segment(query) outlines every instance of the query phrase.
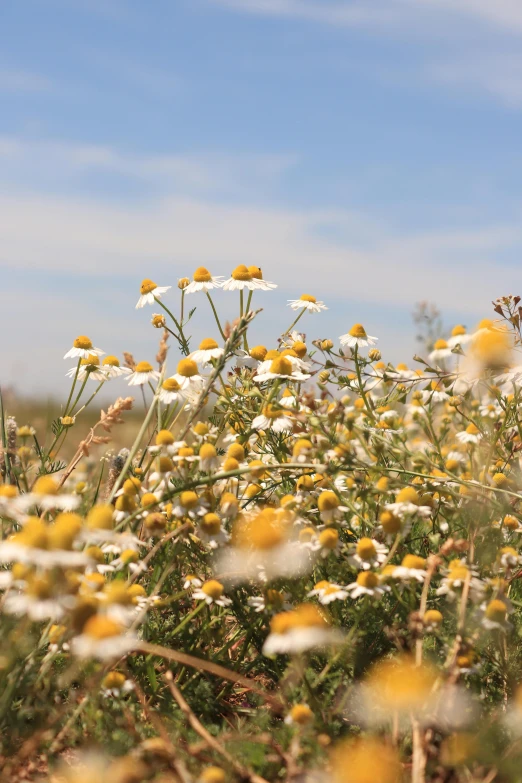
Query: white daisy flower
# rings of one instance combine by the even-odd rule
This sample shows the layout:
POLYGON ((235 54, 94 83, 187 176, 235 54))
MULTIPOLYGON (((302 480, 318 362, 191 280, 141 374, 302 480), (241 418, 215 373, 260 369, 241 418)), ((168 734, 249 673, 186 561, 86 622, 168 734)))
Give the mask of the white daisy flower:
POLYGON ((358 323, 352 327, 348 333, 339 337, 340 344, 344 347, 348 347, 352 348, 356 347, 365 347, 369 345, 373 345, 378 341, 378 337, 368 336, 362 324, 358 323))
POLYGON ((183 589, 186 590, 190 589, 199 588, 203 585, 203 581, 196 576, 191 574, 187 574, 183 585, 183 589))
POLYGON ((223 290, 231 291, 236 290, 270 290, 277 287, 276 284, 265 281, 261 278, 256 276, 258 268, 253 266, 249 268, 244 265, 239 265, 233 271, 230 278, 223 283, 223 290))
POLYGON ((160 376, 159 372, 154 370, 153 366, 148 361, 140 361, 135 367, 134 371, 129 376, 128 381, 128 385, 143 385, 147 383, 151 380, 158 380, 160 376))
POLYGON ((279 356, 268 362, 261 363, 253 380, 260 383, 270 380, 279 379, 289 381, 301 382, 310 379, 310 373, 304 373, 298 368, 298 364, 291 359, 294 358, 287 355, 284 356, 279 356))
POLYGON ((480 432, 474 423, 470 423, 467 428, 463 431, 457 433, 456 437, 459 442, 467 444, 477 444, 481 440, 482 436, 480 432))
POLYGON ((191 396, 197 395, 201 390, 205 382, 204 378, 199 373, 198 366, 194 360, 190 358, 186 358, 179 361, 176 372, 172 377, 178 384, 184 394, 190 393, 191 396))
POLYGON ((206 365, 210 364, 212 360, 220 358, 224 354, 224 349, 219 347, 217 342, 211 338, 206 338, 199 344, 199 349, 191 353, 188 358, 194 361, 198 364, 206 365))
POLYGON ((81 658, 95 658, 101 660, 107 660, 123 656, 135 647, 137 639, 132 633, 126 633, 122 625, 109 617, 102 615, 95 615, 86 622, 81 634, 71 640, 71 652, 81 658))
POLYGON ((358 574, 356 581, 348 585, 346 589, 350 594, 351 598, 355 600, 360 597, 368 595, 373 598, 381 598, 385 593, 390 591, 390 587, 381 584, 378 575, 371 571, 363 571, 358 574))
POLYGON ((487 630, 499 630, 504 632, 511 630, 513 626, 507 619, 509 608, 506 603, 498 598, 491 600, 488 604, 484 604, 480 607, 483 614, 481 621, 481 625, 487 630))
POLYGON ((426 563, 425 559, 412 554, 407 554, 403 559, 400 566, 393 567, 392 578, 407 582, 413 581, 424 582, 426 575, 426 563))
POLYGON ((385 561, 388 553, 388 548, 374 539, 363 537, 357 542, 354 554, 349 558, 350 562, 358 568, 364 570, 368 570, 373 567, 377 567, 385 561))
POLYGON ((153 304, 156 299, 160 299, 162 294, 166 293, 172 286, 167 286, 159 287, 151 279, 144 279, 141 284, 140 289, 141 295, 136 305, 136 309, 142 308, 147 304, 153 304))
POLYGON ((117 357, 109 354, 102 362, 102 371, 108 379, 128 375, 132 372, 128 367, 122 367, 117 357))
POLYGON ((293 423, 284 410, 278 409, 271 405, 267 405, 263 409, 261 414, 254 418, 252 422, 252 428, 255 430, 271 430, 278 432, 291 431, 293 428, 293 423))
POLYGON ((232 600, 224 596, 224 586, 219 581, 212 579, 204 583, 201 588, 195 590, 192 597, 196 600, 202 600, 208 605, 215 604, 222 607, 226 607, 232 604, 232 600))
POLYGON ((195 293, 201 291, 207 292, 208 291, 217 288, 221 288, 223 285, 223 276, 213 277, 205 267, 198 267, 193 276, 193 281, 188 284, 184 289, 185 294, 195 293))
POLYGON ((438 361, 442 359, 446 358, 452 355, 451 349, 448 345, 447 341, 443 339, 440 339, 435 342, 433 350, 430 353, 428 358, 431 362, 438 361))
POLYGON ((181 386, 174 377, 164 379, 159 394, 159 400, 167 405, 174 403, 181 402, 188 403, 190 398, 182 391, 181 386))
POLYGON ((78 337, 74 340, 73 347, 64 355, 64 359, 73 358, 86 358, 91 355, 95 355, 99 356, 104 354, 104 351, 98 348, 93 347, 92 342, 89 337, 83 335, 78 337))
POLYGON ((271 631, 263 646, 263 654, 270 656, 278 654, 287 654, 300 653, 310 649, 342 643, 343 637, 339 632, 332 628, 326 618, 317 607, 312 604, 301 604, 293 610, 276 614, 272 619, 270 625, 271 631))
POLYGON ((80 359, 80 368, 74 367, 66 372, 66 377, 73 378, 77 376, 80 381, 84 381, 86 377, 90 377, 92 380, 99 381, 106 381, 108 378, 106 371, 101 368, 99 356, 95 354, 91 354, 86 357, 80 359))
POLYGON ((346 588, 334 583, 325 580, 315 583, 314 589, 308 593, 308 597, 318 597, 321 604, 326 605, 336 600, 345 600, 349 594, 346 588))
POLYGON ((298 300, 288 300, 288 305, 295 311, 301 309, 305 309, 311 312, 315 312, 316 313, 328 309, 322 301, 317 301, 315 297, 304 293, 298 300))
POLYGON ((472 340, 473 336, 467 333, 465 327, 461 325, 456 325, 452 330, 450 338, 447 341, 448 347, 451 349, 455 348, 458 345, 462 346, 466 344, 472 340))

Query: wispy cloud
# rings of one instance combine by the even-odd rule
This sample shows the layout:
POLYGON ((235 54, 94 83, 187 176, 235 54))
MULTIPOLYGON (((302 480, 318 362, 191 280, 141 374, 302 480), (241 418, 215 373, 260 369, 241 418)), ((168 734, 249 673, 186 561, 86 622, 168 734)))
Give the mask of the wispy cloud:
POLYGON ((0 92, 25 93, 35 93, 48 92, 54 89, 54 83, 48 78, 41 74, 21 70, 0 68, 0 92))
POLYGON ((0 181, 12 181, 40 188, 44 187, 55 188, 58 183, 77 182, 79 177, 87 174, 91 181, 95 174, 115 174, 143 183, 147 183, 158 191, 171 193, 178 192, 197 192, 230 193, 269 185, 279 178, 297 162, 295 154, 225 154, 203 153, 199 155, 151 154, 140 154, 118 150, 110 146, 74 143, 52 140, 32 140, 9 136, 0 136, 0 181))
POLYGON ((168 269, 168 277, 186 274, 202 263, 217 273, 227 273, 238 263, 256 264, 266 269, 267 277, 275 277, 286 291, 298 294, 305 290, 329 297, 339 296, 342 285, 357 291, 357 298, 364 303, 409 308, 420 298, 428 296, 450 309, 473 312, 488 306, 492 296, 521 288, 522 272, 516 267, 498 262, 499 253, 522 250, 522 228, 518 225, 497 225, 469 230, 399 234, 375 222, 375 230, 353 235, 353 240, 328 240, 320 233, 325 221, 338 222, 346 235, 356 222, 351 214, 264 209, 219 204, 201 200, 174 198, 136 207, 95 202, 34 196, 0 199, 3 218, 0 228, 0 266, 99 277, 123 274, 141 277, 144 273, 144 258, 156 274, 168 269), (503 291, 497 291, 498 280, 502 279, 503 291))

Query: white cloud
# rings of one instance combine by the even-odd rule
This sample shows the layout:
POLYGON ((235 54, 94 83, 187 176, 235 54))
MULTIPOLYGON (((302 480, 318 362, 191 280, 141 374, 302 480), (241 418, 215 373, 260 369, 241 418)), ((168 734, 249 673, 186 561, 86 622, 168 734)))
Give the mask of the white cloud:
POLYGON ((203 153, 199 155, 139 154, 119 151, 109 146, 72 143, 50 140, 28 140, 7 136, 0 136, 0 181, 30 181, 33 187, 54 186, 59 182, 75 181, 83 175, 111 173, 148 183, 162 190, 171 192, 179 190, 225 192, 243 189, 247 184, 253 189, 259 186, 266 186, 275 181, 297 162, 295 154, 240 154, 234 155, 203 153))
POLYGON ((214 203, 202 200, 174 198, 134 206, 37 196, 0 198, 0 266, 99 277, 123 274, 139 279, 148 273, 146 267, 163 270, 162 284, 177 275, 189 273, 200 264, 208 265, 215 274, 226 274, 238 263, 256 264, 266 269, 267 278, 274 279, 289 293, 299 294, 306 290, 327 297, 357 296, 364 303, 410 308, 419 299, 429 297, 446 308, 474 313, 506 290, 515 292, 522 286, 522 273, 517 267, 498 264, 497 257, 502 251, 522 249, 522 229, 518 225, 494 226, 466 231, 399 235, 377 223, 373 235, 366 229, 349 241, 331 241, 320 235, 325 221, 338 223, 343 234, 357 222, 351 214, 264 209, 214 203), (498 280, 502 280, 502 291, 498 290, 498 280))
POLYGON ((460 58, 448 60, 428 67, 427 72, 437 82, 451 87, 487 93, 497 99, 507 107, 516 108, 522 106, 522 53, 511 54, 507 53, 490 54, 484 53, 479 56, 472 55, 465 59, 460 58))
POLYGON ((53 84, 51 80, 40 74, 20 70, 8 69, 0 69, 0 92, 27 93, 33 93, 48 92, 53 89, 53 84))

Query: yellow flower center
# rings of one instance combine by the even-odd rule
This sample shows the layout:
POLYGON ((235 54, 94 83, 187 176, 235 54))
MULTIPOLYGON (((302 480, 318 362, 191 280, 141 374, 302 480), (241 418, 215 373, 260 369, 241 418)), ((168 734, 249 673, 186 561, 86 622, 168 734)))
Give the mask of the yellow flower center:
POLYGON ((231 275, 233 279, 240 281, 250 281, 252 278, 252 274, 249 270, 245 265, 238 265, 233 271, 231 275))
POLYGON ((40 476, 35 482, 32 490, 35 494, 44 495, 58 495, 58 485, 52 477, 48 476, 40 476))
POLYGON ((194 508, 198 505, 199 501, 198 495, 194 491, 188 490, 182 492, 180 496, 180 504, 185 508, 190 510, 194 508))
POLYGON ((267 350, 265 346, 259 345, 251 348, 249 353, 250 357, 258 361, 263 361, 267 354, 267 350))
POLYGON ((271 405, 268 405, 263 408, 262 415, 269 419, 276 419, 284 415, 284 411, 275 407, 271 405))
MULTIPOLYGON (((318 498, 318 507, 320 512, 329 511, 334 510, 339 507, 340 503, 339 499, 333 491, 328 490, 321 493, 318 498)), ((305 478, 304 476, 301 478, 305 478)))
POLYGON ((253 279, 263 279, 262 270, 259 266, 252 265, 247 267, 253 279))
POLYGON ((214 339, 210 338, 206 338, 201 341, 201 342, 199 346, 199 350, 212 350, 218 348, 218 344, 214 339))
POLYGON ((204 593, 215 600, 220 598, 223 594, 224 590, 224 586, 220 582, 216 580, 209 580, 203 584, 202 588, 201 588, 204 593))
POLYGON ((92 342, 89 337, 85 336, 86 335, 81 335, 76 338, 73 343, 73 347, 78 349, 89 350, 93 348, 92 342))
POLYGON ((181 388, 177 380, 173 378, 168 378, 162 383, 162 387, 165 391, 172 392, 176 392, 181 388))
POLYGON ((367 337, 367 334, 362 324, 358 323, 352 326, 349 333, 352 337, 357 338, 361 338, 363 339, 367 337))
POLYGON ((367 537, 362 537, 357 544, 356 551, 357 555, 363 560, 368 561, 374 558, 376 554, 376 549, 374 544, 372 540, 367 537))
POLYGON ((211 274, 205 267, 201 266, 202 267, 198 267, 194 273, 193 278, 194 281, 199 283, 206 282, 210 282, 212 278, 211 274))
POLYGON ((183 377, 192 377, 198 374, 198 368, 197 364, 192 360, 187 358, 179 361, 177 368, 177 373, 183 377))
POLYGON ((168 430, 160 430, 157 434, 155 439, 156 445, 161 446, 166 445, 170 445, 174 443, 174 437, 172 433, 168 430))
POLYGON ((426 566, 426 561, 424 558, 411 554, 407 554, 403 559, 401 565, 406 568, 410 569, 425 570, 426 566))
POLYGON ((335 549, 337 545, 339 540, 339 536, 338 531, 332 528, 328 528, 320 532, 318 539, 319 543, 322 548, 329 550, 335 549))
POLYGON ((199 455, 201 459, 211 459, 217 456, 216 448, 211 444, 205 443, 200 447, 199 455))
POLYGON ((285 532, 283 522, 276 518, 270 509, 263 510, 255 517, 251 519, 238 521, 234 527, 233 534, 233 540, 236 545, 242 548, 247 548, 261 550, 270 550, 280 545, 285 539, 285 532))
POLYGON ((151 280, 145 277, 142 281, 140 288, 140 293, 143 295, 150 293, 157 288, 157 284, 151 280))
POLYGON ((300 300, 308 302, 314 303, 318 300, 315 299, 317 298, 312 295, 307 294, 303 294, 300 296, 300 300))
POLYGON ((485 613, 487 618, 492 621, 497 622, 502 622, 505 620, 507 612, 507 608, 503 601, 497 599, 493 599, 488 605, 485 613))
POLYGON ((437 624, 441 624, 443 620, 443 616, 441 612, 435 609, 426 611, 423 617, 423 621, 425 625, 437 624))
POLYGON ((122 688, 125 682, 125 675, 120 672, 114 671, 108 673, 105 677, 102 682, 102 686, 107 689, 118 689, 122 688))
POLYGON ((293 370, 292 364, 289 359, 283 356, 279 356, 271 361, 270 372, 281 375, 291 375, 293 370))
POLYGON ((416 666, 414 661, 408 657, 395 660, 387 660, 377 663, 367 681, 371 689, 373 698, 385 708, 389 710, 408 710, 424 707, 436 679, 436 673, 429 665, 416 666))
POLYGON ((102 363, 105 366, 110 366, 119 367, 120 363, 117 357, 112 355, 108 355, 110 356, 105 357, 102 363))
POLYGON ((411 503, 417 505, 419 505, 420 500, 418 492, 412 487, 404 487, 398 494, 396 498, 396 503, 411 503))
POLYGON ((86 367, 91 367, 93 368, 99 366, 100 360, 98 356, 94 354, 89 354, 89 356, 81 359, 80 365, 86 367))
POLYGON ((462 325, 456 325, 452 330, 451 335, 454 337, 461 336, 465 334, 466 334, 466 330, 464 326, 462 325))
POLYGON ((113 525, 112 512, 112 506, 104 505, 100 505, 98 506, 94 506, 89 512, 87 516, 87 527, 99 530, 111 530, 113 525))
POLYGON ((434 346, 434 350, 438 350, 445 349, 448 347, 447 342, 443 339, 439 339, 435 342, 434 346))
POLYGON ((310 722, 313 718, 313 712, 308 705, 302 704, 296 704, 291 708, 290 714, 292 721, 300 725, 304 725, 310 722))
POLYGON ((331 783, 384 783, 398 783, 403 777, 402 765, 396 750, 380 740, 372 738, 345 741, 336 747, 332 756, 332 766, 331 783))
POLYGON ((130 495, 134 495, 138 493, 141 488, 141 481, 136 477, 127 478, 123 484, 123 493, 130 495))
POLYGON ((118 623, 106 616, 96 615, 87 620, 83 629, 83 633, 97 640, 102 640, 118 636, 123 630, 122 626, 118 623))
POLYGON ((148 373, 153 371, 153 367, 152 366, 149 362, 145 361, 142 361, 137 364, 135 368, 135 372, 140 373, 148 373))
POLYGON ((214 513, 207 513, 200 521, 200 526, 204 533, 208 535, 216 535, 220 532, 221 528, 221 521, 218 515, 214 513))
POLYGON ((393 534, 399 531, 401 526, 400 519, 388 511, 385 511, 380 514, 379 520, 385 533, 389 534, 393 534))
POLYGON ((156 496, 152 493, 146 493, 142 496, 141 501, 141 506, 144 508, 150 506, 156 505, 158 501, 157 500, 156 496))
POLYGON ((361 571, 358 575, 356 580, 357 584, 368 589, 372 589, 378 586, 379 582, 379 578, 375 573, 368 571, 361 571))
POLYGON ((477 427, 474 423, 470 423, 466 428, 466 432, 469 434, 475 435, 479 434, 479 430, 477 427))

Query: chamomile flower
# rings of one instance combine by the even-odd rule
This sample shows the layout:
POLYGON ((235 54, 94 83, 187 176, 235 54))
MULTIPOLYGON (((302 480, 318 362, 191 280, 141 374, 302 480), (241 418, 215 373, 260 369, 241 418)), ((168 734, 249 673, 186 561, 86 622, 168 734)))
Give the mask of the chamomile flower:
POLYGON ((482 435, 480 431, 475 424, 471 422, 464 431, 457 432, 456 436, 457 440, 461 443, 474 445, 478 444, 482 437, 482 435))
POLYGON ((287 432, 292 430, 293 426, 292 420, 287 414, 285 410, 276 407, 272 405, 265 405, 261 414, 254 418, 252 422, 252 428, 255 430, 272 430, 276 432, 287 432))
POLYGON ((279 654, 287 654, 300 653, 310 649, 338 644, 342 641, 342 635, 331 627, 328 617, 314 605, 309 603, 303 603, 292 610, 275 614, 270 623, 270 633, 263 646, 263 653, 268 656, 279 654))
POLYGON ((109 355, 104 358, 102 362, 102 370, 107 378, 113 378, 128 375, 132 372, 129 368, 121 366, 117 356, 109 355))
POLYGON ((374 345, 378 340, 378 338, 367 335, 366 331, 362 324, 358 323, 352 327, 348 333, 339 337, 339 340, 342 347, 358 348, 365 347, 369 345, 374 345))
POLYGON ((98 355, 94 354, 89 354, 88 356, 80 359, 80 365, 79 369, 76 367, 72 368, 66 372, 66 377, 74 378, 77 374, 78 379, 81 381, 88 377, 96 381, 103 381, 107 380, 107 374, 100 366, 100 360, 98 355))
POLYGON ((435 362, 448 357, 452 355, 451 349, 448 345, 447 341, 443 339, 438 339, 434 344, 433 350, 430 353, 428 358, 431 362, 435 362))
POLYGON ((101 660, 109 660, 119 658, 134 648, 137 640, 133 634, 126 632, 124 626, 109 617, 97 614, 87 620, 80 635, 73 638, 71 642, 71 650, 78 658, 95 658, 101 660))
POLYGON ((172 377, 179 385, 184 394, 190 393, 193 396, 200 392, 205 383, 204 379, 199 373, 197 363, 192 359, 186 358, 180 360, 177 366, 177 372, 172 377))
POLYGON ((160 376, 160 373, 154 369, 150 363, 146 361, 140 361, 135 367, 133 372, 129 375, 128 382, 129 385, 142 385, 146 384, 150 381, 158 380, 160 376))
POLYGON ((261 278, 255 276, 249 268, 244 265, 238 265, 233 271, 230 278, 223 283, 223 290, 231 291, 248 289, 249 290, 269 290, 277 286, 272 283, 268 283, 261 278))
POLYGON ((136 305, 136 309, 142 308, 147 304, 154 304, 156 299, 161 299, 162 294, 166 293, 172 286, 167 286, 159 287, 151 280, 146 278, 142 280, 140 287, 140 297, 136 305))
POLYGON ((423 583, 426 576, 426 560, 418 556, 411 554, 407 554, 403 559, 400 566, 393 567, 392 578, 405 582, 417 581, 423 583))
POLYGON ((458 345, 463 346, 469 342, 473 339, 473 335, 467 333, 465 327, 462 325, 457 325, 451 330, 451 335, 447 341, 448 347, 451 349, 455 348, 458 345))
POLYGON ((307 294, 303 294, 298 300, 288 300, 288 305, 292 309, 296 311, 301 309, 305 309, 315 313, 328 309, 322 301, 318 301, 314 296, 307 294))
POLYGON ((481 624, 486 630, 497 630, 505 632, 511 630, 512 624, 508 621, 507 617, 509 610, 508 604, 498 598, 496 598, 487 603, 482 605, 481 609, 482 613, 481 624))
POLYGON ((349 595, 346 588, 326 580, 323 580, 315 584, 314 589, 308 593, 308 597, 318 597, 321 604, 326 605, 336 600, 345 600, 349 595))
POLYGON ((411 516, 419 516, 425 519, 432 514, 432 507, 422 504, 422 500, 417 491, 414 487, 404 487, 398 493, 396 497, 395 502, 391 503, 385 504, 385 510, 388 511, 393 515, 401 519, 411 516))
POLYGON ((94 347, 90 338, 84 335, 81 335, 76 338, 73 343, 73 347, 64 355, 63 359, 74 358, 87 358, 91 355, 99 356, 104 354, 103 350, 94 347))
POLYGON ((203 585, 203 581, 195 575, 191 574, 187 574, 185 577, 185 580, 183 584, 183 590, 195 589, 199 588, 203 585))
POLYGON ((388 553, 388 548, 374 539, 363 537, 357 543, 354 552, 350 558, 350 562, 358 568, 364 570, 368 570, 373 567, 377 567, 385 561, 388 553))
POLYGON ((202 291, 206 292, 213 289, 223 287, 223 276, 213 277, 206 267, 201 266, 197 268, 193 275, 193 279, 184 289, 184 294, 190 294, 202 291))
POLYGON ((220 358, 224 354, 224 349, 219 347, 217 342, 211 338, 206 338, 199 344, 199 349, 191 353, 188 358, 199 364, 206 365, 210 364, 212 360, 220 358))
POLYGON ((193 599, 204 601, 208 605, 216 604, 218 606, 225 607, 231 605, 233 601, 224 595, 225 590, 224 585, 215 579, 212 579, 207 581, 199 588, 193 592, 193 599))
POLYGON ((369 596, 373 598, 380 598, 391 590, 388 586, 382 584, 377 574, 371 571, 361 571, 358 575, 355 582, 348 585, 345 589, 349 593, 351 598, 355 600, 360 597, 365 596, 369 596))
POLYGON ((301 382, 310 378, 310 374, 301 372, 297 365, 292 362, 289 356, 279 355, 271 361, 269 367, 260 367, 257 374, 254 376, 254 380, 260 383, 265 381, 278 379, 283 380, 301 382))
POLYGON ((180 383, 173 377, 164 379, 159 394, 159 400, 165 404, 168 405, 179 402, 188 403, 189 397, 183 393, 180 383))

